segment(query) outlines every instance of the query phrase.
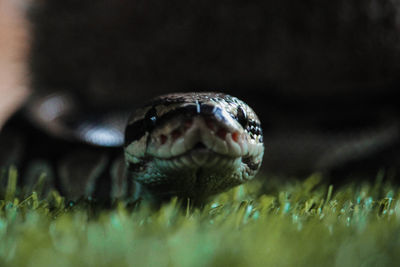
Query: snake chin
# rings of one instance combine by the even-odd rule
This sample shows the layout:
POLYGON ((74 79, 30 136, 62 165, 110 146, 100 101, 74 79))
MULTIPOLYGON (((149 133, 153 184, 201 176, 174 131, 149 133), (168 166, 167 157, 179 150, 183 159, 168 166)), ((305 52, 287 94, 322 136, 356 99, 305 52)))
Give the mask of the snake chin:
POLYGON ((210 149, 199 147, 189 151, 184 154, 167 159, 161 158, 154 158, 148 167, 146 172, 136 176, 136 180, 144 186, 160 199, 160 195, 167 197, 175 195, 181 197, 187 197, 197 199, 224 191, 243 182, 241 179, 243 166, 242 157, 230 157, 216 153, 210 149))

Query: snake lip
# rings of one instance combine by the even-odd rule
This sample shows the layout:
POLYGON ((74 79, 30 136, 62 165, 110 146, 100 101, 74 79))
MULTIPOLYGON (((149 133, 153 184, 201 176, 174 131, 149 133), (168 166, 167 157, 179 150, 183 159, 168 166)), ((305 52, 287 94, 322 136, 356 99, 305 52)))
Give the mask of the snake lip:
POLYGON ((230 157, 226 155, 219 154, 209 149, 196 149, 194 150, 190 150, 183 154, 178 156, 174 156, 170 158, 155 158, 155 164, 160 168, 164 170, 184 169, 188 170, 193 169, 203 168, 212 169, 229 166, 233 164, 242 157, 230 157))
POLYGON ((173 160, 192 155, 198 156, 203 155, 209 155, 218 156, 226 158, 230 158, 232 159, 239 158, 242 156, 230 155, 219 153, 214 150, 207 147, 204 144, 200 143, 199 144, 181 154, 169 157, 163 157, 153 156, 156 158, 162 160, 173 160))
POLYGON ((185 167, 190 169, 194 168, 207 167, 215 167, 222 163, 220 162, 234 161, 241 158, 241 156, 232 155, 219 153, 213 149, 209 148, 201 142, 199 142, 190 149, 181 154, 165 158, 166 157, 154 157, 160 165, 167 166, 174 168, 178 166, 185 167))
POLYGON ((218 154, 238 157, 247 154, 247 146, 245 146, 244 133, 243 129, 238 125, 233 122, 230 124, 226 124, 217 121, 209 117, 194 116, 186 128, 182 126, 182 118, 179 117, 174 120, 171 120, 168 124, 164 124, 154 130, 151 134, 146 151, 145 153, 154 157, 162 158, 166 159, 181 155, 192 150, 207 149, 218 154))

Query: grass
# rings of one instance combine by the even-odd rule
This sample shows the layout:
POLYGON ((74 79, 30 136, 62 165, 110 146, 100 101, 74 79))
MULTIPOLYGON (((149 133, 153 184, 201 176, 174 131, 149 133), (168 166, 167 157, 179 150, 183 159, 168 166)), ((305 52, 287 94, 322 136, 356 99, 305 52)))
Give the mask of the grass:
POLYGON ((119 202, 112 209, 100 210, 86 203, 79 203, 71 207, 65 204, 63 199, 55 190, 43 199, 39 199, 40 192, 34 192, 23 198, 16 186, 17 172, 12 168, 7 177, 8 183, 0 201, 0 266, 376 266, 395 265, 400 259, 400 191, 398 186, 382 182, 382 173, 374 183, 348 184, 340 188, 333 188, 316 174, 303 181, 284 181, 271 177, 265 185, 256 181, 217 196, 201 210, 183 206, 175 198, 158 210, 153 210, 145 203, 133 208, 119 202))

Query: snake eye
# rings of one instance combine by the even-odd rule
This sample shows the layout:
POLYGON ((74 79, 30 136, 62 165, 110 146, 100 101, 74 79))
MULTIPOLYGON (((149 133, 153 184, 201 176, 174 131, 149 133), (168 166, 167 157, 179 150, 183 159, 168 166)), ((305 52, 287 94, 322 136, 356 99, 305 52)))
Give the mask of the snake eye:
POLYGON ((239 123, 240 123, 243 128, 246 128, 248 125, 248 120, 246 112, 244 111, 242 107, 239 106, 237 110, 237 119, 239 123))
POLYGON ((145 115, 145 119, 144 117, 146 124, 148 124, 150 126, 154 126, 157 120, 157 113, 155 108, 153 106, 150 110, 149 109, 145 115))

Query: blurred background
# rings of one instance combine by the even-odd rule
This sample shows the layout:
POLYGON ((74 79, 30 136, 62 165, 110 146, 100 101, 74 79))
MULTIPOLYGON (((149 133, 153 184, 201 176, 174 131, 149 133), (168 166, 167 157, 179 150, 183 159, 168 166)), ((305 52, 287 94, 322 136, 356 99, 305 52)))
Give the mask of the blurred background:
POLYGON ((399 107, 396 93, 399 84, 400 56, 400 3, 393 1, 368 0, 304 1, 206 1, 112 0, 107 1, 49 0, 33 1, 29 3, 0 0, 0 123, 4 122, 21 104, 28 94, 67 90, 73 92, 89 106, 109 108, 117 106, 136 107, 151 97, 168 92, 211 90, 222 91, 239 97, 249 104, 259 115, 264 129, 266 149, 264 168, 269 171, 293 175, 307 174, 314 171, 335 171, 361 169, 370 169, 373 174, 381 168, 394 168, 398 165, 399 119, 399 107))

